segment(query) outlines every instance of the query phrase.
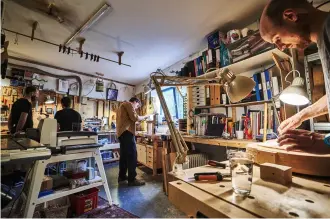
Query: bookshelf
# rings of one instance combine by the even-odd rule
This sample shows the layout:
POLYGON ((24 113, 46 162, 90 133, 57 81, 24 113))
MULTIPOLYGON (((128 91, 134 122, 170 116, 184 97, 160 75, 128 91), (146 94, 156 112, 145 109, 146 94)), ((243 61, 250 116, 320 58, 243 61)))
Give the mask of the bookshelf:
POLYGON ((197 106, 194 108, 200 109, 211 108, 228 107, 242 107, 254 105, 260 105, 266 103, 270 103, 273 101, 254 101, 254 102, 238 103, 228 104, 224 104, 208 106, 197 106))
MULTIPOLYGON (((269 50, 238 62, 229 65, 222 68, 220 68, 220 71, 225 68, 227 68, 232 71, 235 75, 244 74, 252 74, 258 71, 260 71, 264 69, 268 66, 275 63, 274 62, 272 56, 273 52, 275 54, 282 59, 290 59, 291 57, 290 55, 284 52, 283 52, 276 48, 269 50)), ((217 73, 219 70, 218 68, 217 70, 211 71, 205 74, 196 77, 199 78, 215 78, 217 73)))
MULTIPOLYGON (((229 65, 216 70, 211 71, 202 75, 196 77, 206 79, 210 81, 217 77, 217 73, 223 69, 227 68, 232 71, 235 75, 242 75, 250 77, 257 72, 261 72, 268 67, 272 65, 279 64, 275 62, 274 55, 278 60, 288 62, 294 62, 292 56, 276 48, 271 49, 261 53, 229 65)), ((268 115, 269 107, 273 105, 271 100, 259 101, 240 103, 221 104, 207 105, 202 105, 194 106, 194 104, 190 103, 194 97, 191 96, 192 89, 188 89, 188 112, 192 109, 201 109, 222 108, 226 108, 226 113, 228 116, 228 108, 231 108, 232 112, 232 118, 234 123, 236 120, 236 108, 239 107, 244 107, 244 108, 255 105, 262 105, 263 111, 262 115, 263 119, 262 126, 263 133, 267 133, 269 119, 268 117, 274 115, 268 115)), ((279 71, 278 75, 281 80, 281 88, 284 88, 283 80, 287 72, 283 71, 279 71)), ((188 122, 187 132, 191 131, 190 125, 192 121, 188 122)), ((263 141, 266 141, 267 136, 263 134, 263 141)), ((285 113, 284 120, 287 116, 285 113)), ((291 54, 293 54, 291 50, 291 54)))

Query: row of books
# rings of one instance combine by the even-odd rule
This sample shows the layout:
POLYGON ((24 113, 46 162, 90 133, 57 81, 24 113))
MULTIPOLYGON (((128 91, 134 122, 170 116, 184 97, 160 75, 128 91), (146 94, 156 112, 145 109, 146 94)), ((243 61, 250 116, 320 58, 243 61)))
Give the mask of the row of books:
POLYGON ((182 71, 177 72, 178 76, 195 77, 202 75, 206 73, 208 69, 214 68, 218 68, 226 66, 230 64, 230 62, 227 48, 223 45, 216 49, 209 49, 202 52, 200 56, 195 59, 188 62, 185 65, 181 70, 182 71))
MULTIPOLYGON (((280 93, 280 88, 279 79, 276 75, 271 77, 271 75, 267 69, 266 71, 259 73, 254 74, 253 77, 252 77, 256 84, 253 90, 250 95, 241 101, 242 102, 265 101, 270 100, 274 97, 280 93)), ((276 105, 276 109, 280 107, 280 103, 279 100, 275 100, 276 105)))
MULTIPOLYGON (((227 123, 225 128, 225 132, 226 132, 232 137, 237 137, 236 132, 239 131, 243 131, 244 135, 244 139, 262 139, 264 127, 264 111, 258 110, 249 110, 247 115, 243 114, 240 120, 235 122, 232 122, 232 118, 227 118, 227 123)), ((276 121, 276 119, 273 108, 269 107, 267 111, 267 137, 268 139, 269 135, 274 136, 273 134, 277 129, 279 124, 276 121)), ((277 113, 279 113, 278 110, 277 113)))

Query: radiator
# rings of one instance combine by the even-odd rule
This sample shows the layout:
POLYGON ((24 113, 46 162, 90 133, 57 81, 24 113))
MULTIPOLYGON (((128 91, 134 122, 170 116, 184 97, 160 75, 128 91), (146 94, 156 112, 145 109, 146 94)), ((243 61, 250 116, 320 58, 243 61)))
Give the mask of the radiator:
POLYGON ((188 163, 183 164, 183 169, 187 169, 197 167, 206 165, 208 161, 208 156, 205 154, 199 153, 201 154, 195 154, 187 155, 188 159, 188 163))

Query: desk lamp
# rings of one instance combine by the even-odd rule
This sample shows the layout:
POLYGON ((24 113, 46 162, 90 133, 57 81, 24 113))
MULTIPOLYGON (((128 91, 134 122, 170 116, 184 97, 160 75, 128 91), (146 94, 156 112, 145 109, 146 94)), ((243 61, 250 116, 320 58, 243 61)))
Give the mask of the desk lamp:
POLYGON ((45 104, 51 104, 55 102, 53 99, 51 99, 50 95, 47 95, 47 100, 46 98, 45 104))
POLYGON ((300 72, 296 70, 292 70, 286 75, 285 80, 286 82, 291 84, 291 85, 284 89, 281 93, 279 97, 279 99, 283 102, 287 104, 298 106, 300 106, 308 104, 309 102, 308 94, 304 88, 304 79, 300 76, 300 72), (298 72, 298 77, 295 77, 292 82, 288 81, 287 80, 288 75, 289 75, 294 72, 298 72))
POLYGON ((219 75, 223 82, 225 90, 231 102, 236 103, 234 102, 238 102, 248 96, 251 92, 255 86, 255 84, 254 80, 248 77, 244 76, 235 76, 233 72, 232 72, 227 68, 225 68, 219 75))

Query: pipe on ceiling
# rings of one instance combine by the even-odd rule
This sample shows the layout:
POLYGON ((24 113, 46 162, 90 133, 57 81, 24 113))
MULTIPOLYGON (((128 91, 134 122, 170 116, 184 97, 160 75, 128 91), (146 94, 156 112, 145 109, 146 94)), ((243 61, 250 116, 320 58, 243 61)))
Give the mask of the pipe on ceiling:
MULTIPOLYGON (((7 58, 19 61, 28 63, 35 64, 46 67, 60 70, 70 72, 81 75, 95 78, 95 75, 90 74, 78 71, 65 68, 48 64, 32 60, 24 58, 17 57, 13 56, 10 56, 7 58)), ((100 79, 125 85, 135 87, 135 85, 130 84, 123 82, 102 77, 97 77, 100 78, 100 79)))
POLYGON ((65 41, 64 45, 67 46, 71 44, 74 39, 84 32, 97 21, 108 12, 112 8, 109 4, 105 3, 90 17, 89 17, 87 21, 72 35, 65 41))
POLYGON ((74 79, 78 82, 79 86, 79 102, 77 103, 81 103, 82 99, 82 81, 80 77, 76 75, 59 75, 47 72, 34 67, 31 67, 19 65, 11 63, 8 63, 9 66, 15 68, 21 69, 35 73, 42 75, 44 75, 56 78, 63 79, 74 79))

